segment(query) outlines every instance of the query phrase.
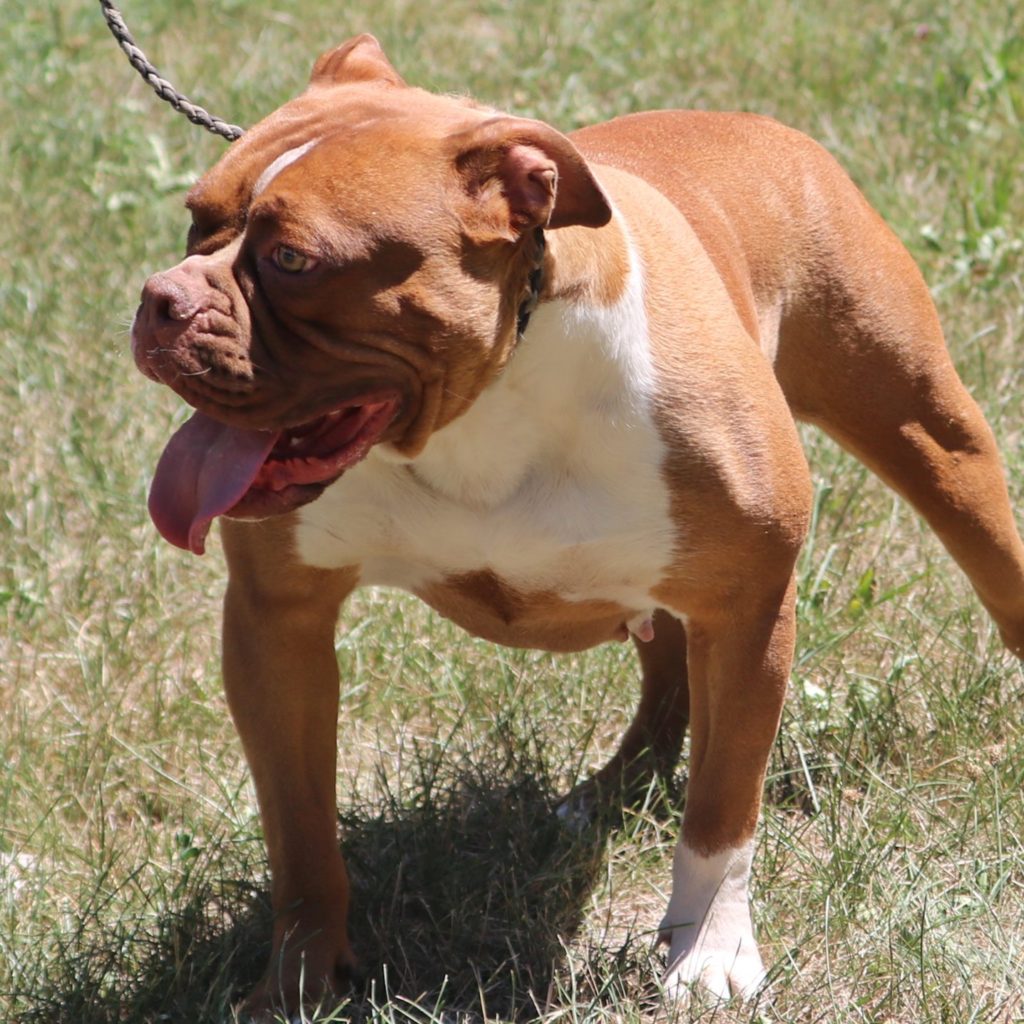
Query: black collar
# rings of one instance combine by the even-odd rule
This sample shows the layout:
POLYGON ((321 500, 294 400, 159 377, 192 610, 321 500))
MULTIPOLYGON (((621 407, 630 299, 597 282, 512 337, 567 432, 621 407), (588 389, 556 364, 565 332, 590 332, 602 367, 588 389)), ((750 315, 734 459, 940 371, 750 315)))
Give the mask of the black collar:
POLYGON ((546 248, 546 239, 542 228, 537 228, 534 235, 535 243, 535 265, 528 278, 529 293, 520 305, 517 316, 517 341, 523 336, 533 313, 537 306, 543 285, 543 264, 546 248))

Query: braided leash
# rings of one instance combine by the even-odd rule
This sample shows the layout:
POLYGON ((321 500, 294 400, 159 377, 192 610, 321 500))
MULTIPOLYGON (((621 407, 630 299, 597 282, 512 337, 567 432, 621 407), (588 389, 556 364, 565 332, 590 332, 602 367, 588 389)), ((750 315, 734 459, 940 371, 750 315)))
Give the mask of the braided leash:
POLYGON ((99 0, 107 25, 132 65, 161 99, 165 101, 195 124, 223 137, 231 142, 243 135, 244 129, 236 125, 229 124, 209 113, 204 109, 192 103, 161 76, 155 67, 135 43, 119 11, 110 0, 99 0))

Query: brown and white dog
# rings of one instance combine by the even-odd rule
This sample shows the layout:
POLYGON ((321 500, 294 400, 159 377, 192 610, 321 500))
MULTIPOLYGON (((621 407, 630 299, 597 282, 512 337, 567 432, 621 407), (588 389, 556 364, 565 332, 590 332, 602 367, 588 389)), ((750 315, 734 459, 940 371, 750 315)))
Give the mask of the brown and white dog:
POLYGON ((201 554, 210 522, 219 515, 230 572, 224 615, 223 666, 228 699, 254 776, 269 851, 275 919, 272 964, 248 1007, 298 1003, 301 972, 311 995, 337 990, 354 961, 346 929, 348 882, 336 835, 335 781, 338 672, 332 641, 341 602, 360 583, 404 587, 473 633, 503 644, 566 651, 633 636, 644 672, 639 712, 597 782, 609 787, 675 760, 687 723, 692 733, 687 794, 662 935, 670 945, 666 989, 681 997, 695 981, 719 996, 754 993, 765 978, 748 908, 748 877, 765 767, 779 720, 794 644, 794 562, 807 528, 811 486, 793 418, 819 424, 916 506, 966 573, 1011 650, 1024 657, 1024 556, 992 434, 952 368, 928 290, 910 257, 834 161, 815 142, 764 117, 666 111, 627 116, 565 136, 547 125, 406 86, 369 35, 321 56, 307 91, 247 132, 188 195, 193 221, 186 260, 147 281, 132 334, 137 365, 198 409, 163 453, 149 503, 158 528, 173 543, 201 554))

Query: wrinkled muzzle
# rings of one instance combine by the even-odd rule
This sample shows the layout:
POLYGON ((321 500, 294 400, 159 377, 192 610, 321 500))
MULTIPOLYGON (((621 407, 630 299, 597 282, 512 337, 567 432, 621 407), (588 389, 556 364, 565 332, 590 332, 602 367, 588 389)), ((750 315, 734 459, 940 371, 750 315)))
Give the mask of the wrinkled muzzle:
POLYGON ((138 367, 147 377, 167 385, 199 409, 172 437, 159 460, 149 497, 149 513, 162 535, 173 544, 197 554, 205 553, 205 539, 213 519, 222 514, 240 518, 263 518, 288 512, 317 498, 324 488, 366 455, 399 413, 398 391, 376 391, 347 400, 313 418, 289 427, 248 428, 224 422, 253 399, 258 386, 249 348, 250 320, 247 305, 217 273, 223 266, 207 257, 190 257, 171 270, 153 275, 145 284, 132 331, 132 351, 138 367))

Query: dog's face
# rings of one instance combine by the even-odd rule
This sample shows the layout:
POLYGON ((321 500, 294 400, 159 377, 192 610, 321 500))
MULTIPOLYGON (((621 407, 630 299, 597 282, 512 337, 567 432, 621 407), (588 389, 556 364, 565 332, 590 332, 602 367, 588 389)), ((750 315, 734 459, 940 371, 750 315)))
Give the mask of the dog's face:
POLYGON ((537 227, 600 226, 611 217, 607 201, 568 139, 541 123, 503 116, 470 103, 407 88, 370 37, 360 37, 319 58, 308 90, 246 133, 188 194, 193 219, 186 260, 147 281, 133 329, 133 352, 141 371, 171 387, 199 411, 172 440, 160 463, 150 503, 157 524, 168 540, 201 553, 208 524, 215 515, 262 516, 285 512, 309 501, 377 444, 386 444, 398 457, 413 458, 434 432, 466 409, 505 363, 515 343, 516 316, 538 257, 537 227))

